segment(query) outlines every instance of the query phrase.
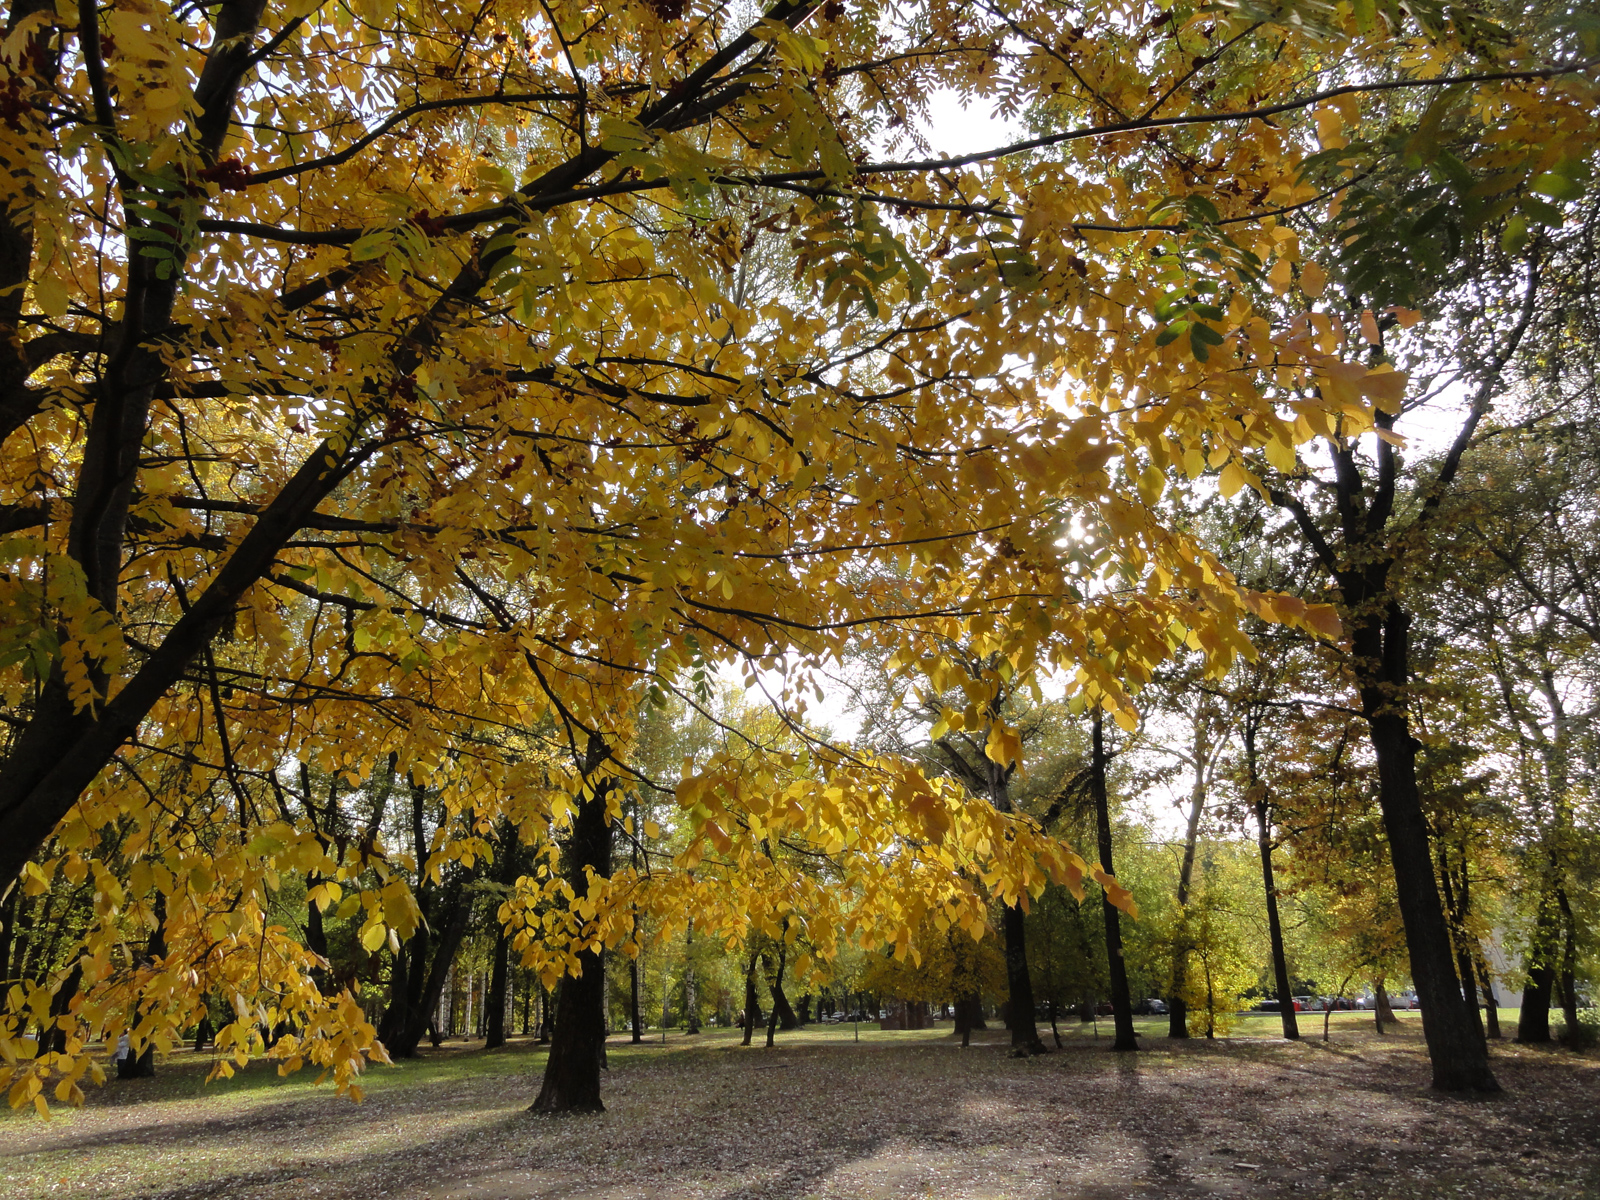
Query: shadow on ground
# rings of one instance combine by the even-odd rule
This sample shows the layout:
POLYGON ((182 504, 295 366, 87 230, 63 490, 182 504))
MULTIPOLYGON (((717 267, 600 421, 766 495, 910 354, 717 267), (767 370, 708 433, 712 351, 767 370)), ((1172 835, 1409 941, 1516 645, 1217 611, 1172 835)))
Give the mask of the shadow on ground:
POLYGON ((221 1091, 197 1091, 206 1063, 178 1055, 156 1079, 97 1094, 86 1108, 46 1124, 20 1115, 0 1120, 0 1195, 22 1199, 93 1194, 98 1200, 369 1200, 562 1200, 896 1198, 1108 1200, 1112 1197, 1576 1197, 1600 1195, 1600 1126, 1594 1108, 1600 1061, 1556 1051, 1497 1049, 1496 1068, 1508 1092, 1494 1098, 1444 1098, 1427 1090, 1427 1065, 1414 1030, 1386 1037, 1343 1029, 1332 1043, 1259 1040, 1174 1042, 1146 1035, 1138 1054, 1117 1056, 1088 1037, 1069 1036, 1063 1050, 1037 1059, 1012 1059, 997 1032, 962 1051, 945 1032, 870 1033, 858 1044, 848 1027, 791 1035, 773 1050, 741 1049, 727 1030, 643 1047, 613 1042, 604 1116, 556 1119, 527 1115, 543 1054, 527 1043, 490 1053, 456 1046, 371 1075, 368 1099, 361 1106, 261 1070, 221 1091))

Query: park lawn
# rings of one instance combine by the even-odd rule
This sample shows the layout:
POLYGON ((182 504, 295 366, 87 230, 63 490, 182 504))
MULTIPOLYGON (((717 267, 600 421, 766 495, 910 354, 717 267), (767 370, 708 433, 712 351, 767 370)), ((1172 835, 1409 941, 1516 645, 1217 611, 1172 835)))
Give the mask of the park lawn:
POLYGON ((624 1036, 612 1039, 603 1117, 551 1119, 528 1115, 544 1053, 524 1039, 487 1054, 478 1043, 451 1043, 412 1062, 369 1071, 362 1105, 259 1066, 228 1082, 203 1083, 209 1057, 175 1053, 152 1080, 109 1084, 47 1123, 22 1112, 0 1117, 0 1196, 226 1200, 550 1198, 636 1200, 658 1197, 909 1198, 1335 1197, 1580 1197, 1600 1195, 1600 1056, 1496 1046, 1503 1096, 1463 1098, 1431 1094, 1415 1014, 1396 1033, 1377 1038, 1366 1013, 1335 1013, 1330 1043, 1321 1043, 1321 1013, 1302 1044, 1277 1040, 1275 1014, 1240 1017, 1231 1039, 1168 1042, 1163 1018, 1140 1019, 1143 1051, 1113 1056, 1106 1025, 1062 1024, 1063 1050, 1035 1059, 1010 1058, 1003 1030, 980 1032, 963 1052, 944 1027, 907 1033, 829 1025, 781 1035, 775 1049, 737 1047, 738 1031, 718 1030, 631 1046, 624 1036))

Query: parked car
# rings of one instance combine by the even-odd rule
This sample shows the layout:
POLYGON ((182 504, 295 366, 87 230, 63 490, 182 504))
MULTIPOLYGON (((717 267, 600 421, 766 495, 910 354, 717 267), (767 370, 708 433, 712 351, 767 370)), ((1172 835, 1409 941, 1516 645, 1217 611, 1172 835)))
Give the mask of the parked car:
POLYGON ((1320 998, 1308 995, 1294 997, 1296 1011, 1322 1011, 1324 1006, 1320 998))
POLYGON ((1156 997, 1150 997, 1138 1001, 1133 1007, 1133 1012, 1142 1015, 1164 1015, 1168 1013, 1168 1007, 1163 999, 1156 997))

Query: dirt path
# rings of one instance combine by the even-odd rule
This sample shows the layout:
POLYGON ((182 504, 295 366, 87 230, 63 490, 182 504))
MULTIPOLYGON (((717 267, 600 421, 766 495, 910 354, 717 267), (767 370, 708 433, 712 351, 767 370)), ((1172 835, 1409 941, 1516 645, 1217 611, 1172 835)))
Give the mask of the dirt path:
POLYGON ((234 1200, 395 1197, 404 1200, 653 1200, 658 1197, 886 1198, 1120 1200, 1124 1197, 1591 1197, 1600 1195, 1600 1060, 1560 1052, 1496 1049, 1504 1097, 1461 1099, 1430 1094, 1419 1039, 1341 1031, 1330 1046, 1262 1040, 1175 1044, 1149 1036, 1140 1055, 1118 1058, 1083 1038, 1040 1060, 1011 1060, 997 1037, 962 1052, 945 1033, 869 1033, 858 1046, 847 1029, 792 1035, 774 1051, 736 1049, 725 1032, 636 1049, 614 1042, 604 1117, 554 1120, 527 1115, 541 1059, 526 1045, 491 1054, 457 1048, 372 1077, 369 1098, 359 1106, 260 1071, 230 1085, 201 1087, 201 1063, 173 1060, 155 1081, 110 1086, 85 1108, 45 1123, 21 1114, 0 1119, 0 1196, 234 1200))

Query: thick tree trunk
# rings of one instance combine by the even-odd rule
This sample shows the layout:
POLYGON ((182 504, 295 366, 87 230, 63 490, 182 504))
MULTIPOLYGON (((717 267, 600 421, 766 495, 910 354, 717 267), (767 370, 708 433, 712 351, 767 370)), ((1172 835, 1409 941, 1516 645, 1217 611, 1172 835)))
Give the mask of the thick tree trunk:
POLYGON ((1577 957, 1576 948, 1576 919, 1565 889, 1558 886, 1555 891, 1563 926, 1563 947, 1560 972, 1558 978, 1564 1018, 1564 1041, 1573 1047, 1582 1043, 1582 1033, 1578 1017, 1576 974, 1577 957))
MULTIPOLYGON (((1120 929, 1120 913, 1103 892, 1102 901, 1107 949, 1108 971, 1116 1034, 1112 1049, 1116 1051, 1133 1051, 1139 1049, 1132 1021, 1132 1007, 1120 929)), ((1101 709, 1095 708, 1092 729, 1091 787, 1096 811, 1100 863, 1104 871, 1114 875, 1111 829, 1106 781, 1107 757, 1105 753, 1101 709)))
MULTIPOLYGON (((542 1113, 581 1113, 605 1111, 600 1096, 600 1074, 604 1044, 604 975, 601 951, 589 947, 577 953, 578 973, 562 979, 555 1028, 541 1091, 530 1111, 542 1113)), ((593 788, 591 797, 580 802, 573 823, 567 854, 567 878, 577 896, 587 895, 589 870, 602 879, 610 876, 612 832, 606 806, 611 782, 603 781, 593 788)), ((605 759, 605 747, 598 735, 591 735, 583 773, 590 777, 605 759)))
MULTIPOLYGON (((1046 1053, 1047 1049, 1039 1035, 1036 1022, 1036 1009, 1027 952, 1025 911, 1022 906, 1023 896, 1015 903, 1002 906, 1002 929, 1008 990, 1008 1001, 1005 1011, 1013 1052, 1019 1055, 1034 1055, 1046 1053)), ((1014 812, 1008 785, 1010 769, 986 757, 984 761, 992 804, 999 812, 1014 812)))
POLYGON ((762 964, 766 969, 766 987, 773 995, 773 1012, 778 1020, 778 1027, 786 1032, 800 1027, 800 1019, 795 1014, 794 1005, 790 1005, 789 998, 784 992, 784 961, 790 953, 786 946, 778 951, 778 971, 773 972, 773 961, 769 955, 762 955, 762 964))
POLYGON ((447 887, 439 897, 431 918, 437 923, 432 937, 423 926, 406 945, 405 991, 393 997, 380 1025, 380 1039, 392 1057, 413 1058, 439 1006, 456 955, 467 931, 471 907, 470 899, 464 895, 461 881, 457 880, 447 887))
MULTIPOLYGON (((1379 774, 1379 795, 1411 963, 1411 972, 1421 1006, 1421 1018, 1432 1065, 1433 1086, 1441 1090, 1499 1091, 1499 1086, 1489 1066, 1486 1043, 1461 988, 1452 951, 1450 931, 1440 899, 1415 770, 1416 745, 1403 712, 1397 711, 1387 689, 1366 687, 1363 697, 1379 774)), ((1381 649, 1405 663, 1403 618, 1396 614, 1386 624, 1394 626, 1381 649)), ((1403 668, 1393 673, 1405 680, 1403 668)))
POLYGON ((497 932, 490 984, 486 1004, 485 1050, 506 1045, 506 992, 509 967, 510 940, 503 928, 497 928, 497 932))
POLYGON ((1047 1049, 1039 1035, 1036 1022, 1036 1008, 1026 950, 1026 934, 1025 915, 1020 903, 1003 906, 1002 917, 1009 998, 1006 1022, 1011 1034, 1011 1044, 1015 1053, 1030 1055, 1045 1053, 1047 1049))

